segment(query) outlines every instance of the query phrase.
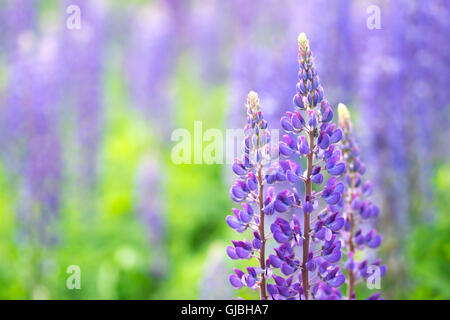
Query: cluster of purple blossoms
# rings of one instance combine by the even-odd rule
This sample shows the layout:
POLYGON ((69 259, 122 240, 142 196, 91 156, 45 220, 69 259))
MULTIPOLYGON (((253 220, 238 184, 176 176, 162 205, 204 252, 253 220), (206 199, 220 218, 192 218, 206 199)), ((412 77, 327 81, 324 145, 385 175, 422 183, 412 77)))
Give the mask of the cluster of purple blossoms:
POLYGON ((227 216, 226 220, 229 226, 239 232, 243 232, 249 228, 253 231, 253 240, 232 241, 233 246, 227 246, 227 252, 231 259, 245 259, 256 258, 259 262, 259 267, 247 267, 248 274, 235 268, 235 274, 231 275, 229 279, 233 287, 238 288, 245 286, 255 289, 259 287, 261 299, 267 299, 266 286, 266 278, 271 278, 270 269, 266 270, 265 251, 265 245, 267 238, 265 234, 264 221, 265 214, 272 214, 273 210, 267 209, 273 200, 273 191, 268 190, 264 196, 264 186, 267 182, 267 177, 273 172, 273 167, 270 163, 270 135, 260 107, 258 95, 253 91, 248 94, 247 103, 247 123, 244 128, 245 136, 245 145, 243 159, 235 162, 232 169, 239 178, 232 187, 230 191, 231 198, 236 202, 241 204, 242 209, 233 209, 233 215, 227 216), (256 205, 259 210, 255 215, 252 205, 256 205))
POLYGON ((255 256, 259 261, 261 266, 247 268, 248 274, 235 268, 235 274, 230 276, 230 283, 237 288, 244 286, 260 289, 261 299, 340 299, 342 295, 338 288, 345 282, 345 276, 339 265, 342 256, 341 249, 344 243, 341 239, 341 232, 345 225, 345 219, 342 214, 345 186, 338 178, 346 171, 346 164, 341 161, 341 150, 336 145, 343 137, 343 131, 332 122, 333 111, 324 95, 306 36, 302 33, 299 37, 299 68, 297 93, 294 97, 295 110, 288 112, 281 120, 281 126, 286 133, 279 145, 279 153, 287 160, 279 160, 277 164, 270 165, 263 176, 261 172, 263 167, 260 151, 268 146, 260 143, 260 135, 266 135, 267 124, 262 118, 262 114, 255 93, 250 93, 247 105, 249 115, 246 131, 251 127, 255 133, 245 137, 246 152, 243 161, 237 161, 232 169, 240 178, 231 189, 231 198, 242 205, 242 210, 233 209, 234 216, 227 216, 227 223, 240 233, 251 227, 254 232, 254 240, 233 241, 234 247, 228 246, 227 253, 233 259, 249 259, 255 256), (279 214, 270 227, 271 234, 264 235, 264 215, 273 215, 275 212, 279 214), (274 239, 278 245, 265 261, 265 245, 267 239, 274 239), (263 191, 264 184, 273 184, 277 182, 287 183, 292 186, 277 193, 272 186, 263 191), (253 146, 257 162, 250 161, 249 152, 253 146), (259 209, 259 217, 255 215, 252 206, 256 203, 259 209), (303 197, 297 190, 303 185, 304 189, 303 197), (296 253, 300 247, 301 254, 296 253))
MULTIPOLYGON (((343 132, 332 123, 333 111, 324 97, 324 92, 317 73, 308 40, 305 35, 301 34, 298 39, 299 49, 299 69, 297 88, 297 93, 294 97, 295 112, 287 112, 287 116, 281 119, 281 126, 287 132, 279 146, 280 154, 291 159, 287 161, 292 168, 294 163, 298 166, 302 165, 302 160, 306 159, 306 170, 296 169, 295 179, 286 169, 286 174, 293 186, 291 191, 287 191, 295 196, 289 206, 294 211, 292 216, 293 232, 298 230, 297 237, 300 241, 292 241, 280 246, 281 251, 277 251, 277 257, 286 262, 295 261, 295 265, 290 263, 292 273, 297 272, 298 282, 292 281, 289 298, 295 298, 298 292, 300 299, 333 299, 340 298, 341 294, 337 288, 344 283, 345 278, 338 264, 341 257, 341 242, 338 236, 340 230, 344 224, 337 205, 341 200, 345 185, 337 179, 345 170, 345 164, 340 162, 341 152, 336 149, 334 144, 340 141, 343 132), (303 248, 301 259, 295 260, 293 254, 296 246, 303 248), (304 196, 301 200, 296 187, 299 181, 304 184, 304 196), (324 183, 324 174, 325 170, 330 178, 324 183), (303 233, 301 232, 300 219, 303 215, 303 233), (322 198, 324 205, 318 206, 322 198), (313 185, 317 186, 317 190, 313 190, 313 185), (323 184, 323 188, 318 187, 323 184)), ((277 283, 271 291, 275 298, 285 295, 277 283)), ((282 273, 288 276, 286 268, 281 268, 282 273)), ((286 167, 281 160, 280 167, 286 167)))
MULTIPOLYGON (((346 172, 345 181, 346 185, 345 198, 342 211, 345 218, 345 226, 342 232, 342 239, 346 242, 347 254, 345 268, 348 272, 347 283, 347 295, 348 299, 355 299, 355 285, 360 281, 374 275, 375 276, 383 277, 386 271, 386 266, 381 264, 381 259, 377 259, 373 262, 369 264, 369 258, 362 261, 356 261, 355 256, 357 250, 361 251, 366 249, 375 249, 379 247, 382 241, 382 236, 377 233, 375 229, 371 228, 374 219, 378 217, 379 213, 379 208, 368 199, 372 192, 373 188, 369 181, 363 182, 362 176, 366 170, 364 163, 359 159, 359 149, 353 138, 351 121, 349 112, 345 105, 339 104, 338 108, 339 120, 339 124, 343 132, 344 136, 340 145, 343 158, 346 163, 346 172), (374 274, 378 268, 378 274, 374 274)), ((378 291, 368 299, 378 299, 380 294, 378 291)))

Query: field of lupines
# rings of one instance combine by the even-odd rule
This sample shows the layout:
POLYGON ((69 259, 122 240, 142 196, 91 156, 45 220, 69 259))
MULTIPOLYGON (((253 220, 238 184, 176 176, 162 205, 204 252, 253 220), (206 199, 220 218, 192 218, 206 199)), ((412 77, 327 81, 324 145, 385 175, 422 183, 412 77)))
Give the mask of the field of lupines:
POLYGON ((119 1, 107 0, 0 0, 0 299, 450 299, 450 156, 449 152, 450 124, 450 2, 443 0, 306 0, 302 1, 188 0, 119 1))

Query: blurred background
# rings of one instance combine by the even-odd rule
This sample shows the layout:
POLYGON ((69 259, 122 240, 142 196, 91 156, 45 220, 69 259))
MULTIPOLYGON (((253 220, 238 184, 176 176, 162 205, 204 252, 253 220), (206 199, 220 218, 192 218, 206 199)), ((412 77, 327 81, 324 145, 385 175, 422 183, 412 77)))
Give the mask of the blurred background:
MULTIPOLYGON (((450 299, 450 163, 449 152, 450 2, 443 0, 350 1, 294 0, 207 0, 111 1, 103 0, 0 0, 0 299, 203 299, 258 298, 252 291, 235 292, 226 280, 233 266, 224 252, 227 244, 237 236, 224 222, 233 205, 228 195, 233 173, 227 165, 175 165, 171 159, 173 129, 186 128, 193 136, 194 120, 202 121, 203 130, 241 128, 245 122, 245 98, 250 89, 258 92, 269 125, 278 127, 280 115, 291 108, 297 80, 297 36, 302 31, 308 35, 326 95, 334 107, 343 101, 351 110, 368 175, 375 184, 375 198, 381 209, 378 230, 385 237, 379 252, 389 269, 382 283, 382 295, 388 299, 450 299), (73 264, 81 268, 81 290, 70 290, 66 288, 67 268, 73 264), (77 27, 76 11, 79 7, 80 19, 77 27), (372 19, 379 12, 379 25, 372 19)), ((370 294, 359 288, 362 297, 370 294)))

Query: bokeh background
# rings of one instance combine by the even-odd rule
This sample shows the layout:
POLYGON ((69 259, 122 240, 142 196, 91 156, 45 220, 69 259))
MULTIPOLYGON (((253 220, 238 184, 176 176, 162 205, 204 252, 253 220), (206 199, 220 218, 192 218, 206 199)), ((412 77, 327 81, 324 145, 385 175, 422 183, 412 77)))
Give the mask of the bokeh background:
MULTIPOLYGON (((202 121, 203 128, 241 128, 245 120, 245 98, 250 89, 259 92, 263 109, 271 125, 277 128, 280 115, 291 108, 297 73, 297 34, 307 32, 327 97, 334 106, 343 101, 351 109, 368 174, 374 183, 376 202, 382 207, 378 229, 384 238, 380 253, 389 269, 382 283, 383 296, 389 299, 450 299, 450 163, 449 158, 450 2, 445 0, 350 1, 226 0, 107 1, 93 0, 0 0, 0 299, 229 299, 238 295, 226 281, 232 266, 223 249, 235 235, 224 222, 233 204, 227 194, 233 177, 228 165, 175 165, 171 160, 171 132, 176 128, 186 128, 193 134, 194 120, 202 121), (66 289, 67 266, 78 265, 81 270, 81 290, 66 289), (67 29, 68 5, 78 5, 81 10, 81 30, 67 29), (371 4, 380 8, 381 29, 367 28, 371 4)), ((239 296, 256 299, 256 294, 244 290, 239 296)))

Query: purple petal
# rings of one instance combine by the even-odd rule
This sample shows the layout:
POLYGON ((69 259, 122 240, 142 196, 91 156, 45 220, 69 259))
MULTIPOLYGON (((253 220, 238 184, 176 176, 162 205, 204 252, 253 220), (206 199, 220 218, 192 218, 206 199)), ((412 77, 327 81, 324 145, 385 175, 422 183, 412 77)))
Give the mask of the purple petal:
POLYGON ((274 212, 274 207, 273 203, 271 203, 267 205, 264 208, 264 214, 267 215, 272 215, 274 212))
POLYGON ((235 275, 230 275, 229 278, 229 280, 231 284, 234 288, 238 289, 242 288, 243 284, 239 278, 235 275))
POLYGON ((320 228, 320 230, 315 233, 315 237, 319 239, 319 240, 323 240, 325 239, 325 235, 326 231, 327 228, 320 228))
POLYGON ((385 274, 387 269, 387 266, 385 265, 381 265, 380 268, 380 275, 382 278, 385 274))
POLYGON ((285 234, 283 232, 277 231, 273 234, 274 239, 279 243, 283 243, 289 240, 289 237, 285 234))
POLYGON ((262 241, 260 239, 254 238, 252 242, 252 247, 258 250, 259 249, 262 247, 262 241))
POLYGON ((285 117, 282 117, 281 120, 281 126, 285 131, 289 132, 294 130, 294 129, 289 118, 285 117))
POLYGON ((341 194, 336 192, 334 192, 329 196, 323 199, 328 203, 328 204, 333 205, 339 202, 341 198, 341 194))
POLYGON ((289 206, 285 204, 281 201, 280 200, 276 200, 274 204, 274 209, 278 212, 282 213, 287 211, 289 207, 289 206))
POLYGON ((299 181, 300 179, 299 177, 290 170, 288 170, 286 174, 287 178, 291 183, 295 183, 299 181))
POLYGON ((335 166, 330 169, 328 169, 328 172, 329 174, 337 176, 342 174, 345 170, 346 169, 345 164, 341 162, 341 163, 336 164, 335 166))
POLYGON ((311 181, 316 184, 322 184, 323 180, 323 175, 320 173, 317 174, 311 177, 311 181))
POLYGON ((235 250, 238 257, 242 259, 245 259, 249 257, 250 253, 250 251, 245 249, 241 247, 237 247, 235 250))
POLYGON ((286 181, 286 176, 282 171, 278 171, 276 174, 276 180, 279 181, 286 181))
POLYGON ((346 270, 353 270, 355 266, 353 259, 348 259, 345 264, 345 266, 344 266, 346 270))
POLYGON ((341 217, 341 218, 336 219, 334 222, 329 225, 329 227, 332 231, 336 231, 335 232, 339 230, 344 226, 345 220, 345 219, 341 217))
POLYGON ((276 275, 273 276, 273 277, 275 281, 278 286, 286 286, 286 282, 284 278, 280 276, 276 275))
POLYGON ((304 127, 305 122, 303 118, 300 114, 300 113, 296 111, 293 115, 291 120, 292 122, 293 127, 298 130, 302 129, 303 125, 304 127))
POLYGON ((333 112, 331 108, 329 107, 326 108, 325 107, 322 113, 322 121, 324 122, 328 122, 332 120, 333 116, 333 112))
POLYGON ((278 289, 281 295, 285 297, 289 297, 290 296, 290 292, 289 288, 285 287, 278 287, 278 289))
POLYGON ((367 196, 371 195, 373 190, 372 184, 368 181, 363 185, 362 190, 364 195, 367 196))
POLYGON ((364 242, 364 236, 362 236, 361 234, 357 236, 355 234, 355 243, 358 245, 362 245, 364 242))
POLYGON ((281 266, 281 270, 284 275, 288 275, 292 274, 295 270, 294 268, 290 266, 286 263, 283 263, 281 266))
POLYGON ((381 294, 381 292, 377 292, 373 294, 366 299, 368 300, 378 300, 381 294))
POLYGON ((247 203, 243 203, 242 206, 245 212, 251 216, 252 216, 254 212, 252 206, 247 203))
POLYGON ((239 259, 239 258, 236 253, 235 250, 236 249, 230 246, 227 246, 226 251, 228 255, 231 259, 235 260, 239 259))
POLYGON ((337 250, 332 250, 334 251, 330 254, 323 257, 327 260, 327 261, 331 263, 335 263, 339 261, 341 257, 341 253, 340 249, 335 249, 337 250))
POLYGON ((303 100, 301 95, 297 94, 296 94, 293 99, 294 105, 301 109, 304 109, 304 105, 303 100))
POLYGON ((248 276, 245 277, 245 281, 247 286, 251 288, 256 284, 256 279, 253 277, 248 275, 248 276))
POLYGON ((299 143, 300 147, 300 150, 302 154, 309 154, 310 150, 309 147, 309 145, 306 139, 306 136, 302 135, 301 134, 299 143))
POLYGON ((270 295, 273 295, 278 294, 278 290, 276 286, 272 284, 267 284, 267 290, 270 295))
POLYGON ((279 145, 279 151, 282 155, 287 156, 291 156, 294 151, 284 142, 280 142, 279 145))
POLYGON ((342 182, 340 182, 336 184, 334 190, 334 192, 342 193, 344 191, 345 187, 344 183, 342 182))
POLYGON ((267 175, 266 178, 267 183, 269 184, 273 184, 276 180, 276 174, 270 174, 272 175, 267 175))
POLYGON ((372 208, 371 217, 377 217, 379 214, 379 210, 378 206, 374 205, 372 205, 372 208))
POLYGON ((236 162, 235 162, 232 167, 232 169, 236 175, 241 176, 246 174, 247 173, 244 167, 242 167, 244 166, 240 164, 236 162))
POLYGON ((329 147, 330 143, 330 136, 329 138, 328 134, 325 133, 320 135, 318 140, 318 144, 321 149, 327 149, 329 147))
POLYGON ((229 226, 233 229, 239 229, 237 228, 241 227, 241 223, 236 217, 229 215, 226 217, 226 221, 229 226))
POLYGON ((316 264, 314 260, 311 260, 306 263, 306 268, 309 270, 307 271, 314 272, 314 269, 315 271, 317 265, 316 264))
POLYGON ((234 186, 231 188, 231 192, 236 198, 241 199, 245 199, 247 195, 247 193, 243 191, 243 189, 239 186, 234 186))
POLYGON ((345 276, 342 274, 339 275, 328 281, 328 284, 333 287, 340 287, 345 281, 345 276))
POLYGON ((367 246, 371 248, 375 248, 379 247, 382 241, 382 236, 378 234, 374 237, 368 242, 367 241, 367 246))
POLYGON ((240 220, 245 223, 249 223, 252 219, 252 217, 245 212, 244 211, 240 211, 239 216, 240 220))
POLYGON ((238 277, 238 278, 242 278, 243 277, 245 273, 241 270, 236 268, 233 269, 235 273, 238 277))
POLYGON ((332 143, 336 143, 340 141, 342 139, 343 133, 342 135, 342 130, 338 128, 339 129, 336 129, 333 133, 331 137, 331 141, 332 143))
POLYGON ((276 256, 272 254, 269 257, 269 259, 270 263, 273 267, 278 268, 281 266, 282 261, 276 256))

